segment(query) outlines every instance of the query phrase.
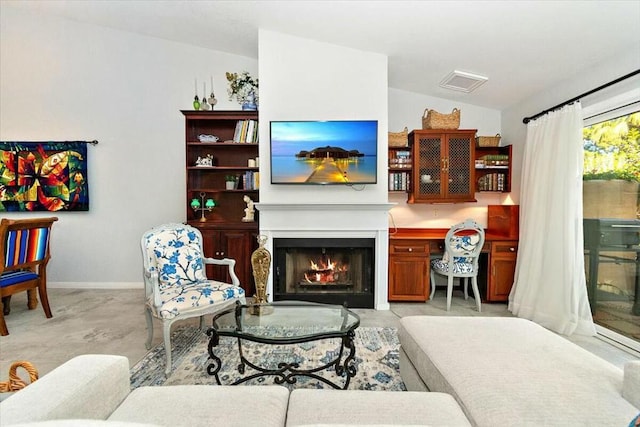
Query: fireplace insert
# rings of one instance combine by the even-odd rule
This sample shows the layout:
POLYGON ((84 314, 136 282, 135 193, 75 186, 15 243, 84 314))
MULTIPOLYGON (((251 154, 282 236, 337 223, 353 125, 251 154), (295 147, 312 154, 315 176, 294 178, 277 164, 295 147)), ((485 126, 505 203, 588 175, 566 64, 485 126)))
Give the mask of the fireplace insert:
POLYGON ((274 262, 273 287, 274 291, 273 299, 277 301, 284 300, 297 300, 346 305, 353 308, 374 308, 374 257, 375 239, 363 238, 276 238, 273 242, 274 262))

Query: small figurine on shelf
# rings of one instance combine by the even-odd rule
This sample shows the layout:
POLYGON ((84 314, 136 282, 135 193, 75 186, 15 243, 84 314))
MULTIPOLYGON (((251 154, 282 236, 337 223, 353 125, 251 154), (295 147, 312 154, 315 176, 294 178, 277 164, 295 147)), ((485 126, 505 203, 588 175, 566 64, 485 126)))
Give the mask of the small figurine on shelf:
POLYGON ((205 157, 200 157, 199 155, 195 163, 197 167, 209 167, 213 166, 213 157, 210 153, 205 157))
POLYGON ((245 215, 242 219, 243 222, 253 222, 254 220, 254 214, 255 212, 254 207, 254 203, 252 199, 248 196, 246 194, 243 199, 247 206, 244 210, 245 214, 245 215))

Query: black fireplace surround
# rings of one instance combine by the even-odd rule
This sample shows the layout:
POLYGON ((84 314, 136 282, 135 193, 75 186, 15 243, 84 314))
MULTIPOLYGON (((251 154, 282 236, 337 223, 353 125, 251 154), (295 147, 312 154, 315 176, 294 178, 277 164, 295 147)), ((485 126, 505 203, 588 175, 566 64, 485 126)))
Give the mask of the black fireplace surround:
POLYGON ((273 297, 274 301, 296 300, 335 304, 344 304, 352 308, 374 308, 374 267, 375 239, 371 238, 274 238, 273 243, 273 297))

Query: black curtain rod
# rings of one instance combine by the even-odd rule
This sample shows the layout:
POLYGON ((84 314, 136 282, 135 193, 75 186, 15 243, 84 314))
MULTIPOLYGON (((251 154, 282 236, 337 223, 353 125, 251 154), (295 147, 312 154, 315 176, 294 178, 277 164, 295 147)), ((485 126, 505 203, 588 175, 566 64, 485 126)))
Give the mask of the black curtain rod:
POLYGON ((564 102, 555 106, 545 110, 532 116, 523 118, 523 123, 526 124, 532 120, 534 120, 550 112, 579 100, 582 98, 592 94, 627 79, 640 73, 640 69, 632 72, 600 86, 564 102))
POLYGON ((98 140, 92 140, 90 141, 0 141, 2 143, 13 143, 17 142, 28 143, 39 143, 37 142, 44 143, 52 142, 57 143, 83 143, 95 145, 99 144, 98 140))

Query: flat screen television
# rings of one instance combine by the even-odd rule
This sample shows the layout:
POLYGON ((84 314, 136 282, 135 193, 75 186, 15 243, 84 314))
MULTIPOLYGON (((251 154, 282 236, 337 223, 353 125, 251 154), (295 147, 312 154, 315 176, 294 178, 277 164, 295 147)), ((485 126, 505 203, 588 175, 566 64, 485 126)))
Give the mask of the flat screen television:
POLYGON ((328 185, 334 184, 341 185, 375 184, 377 180, 377 166, 378 122, 374 120, 336 120, 332 121, 270 121, 270 130, 271 184, 328 185))

